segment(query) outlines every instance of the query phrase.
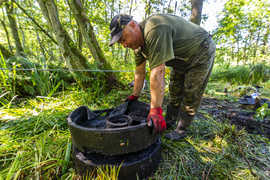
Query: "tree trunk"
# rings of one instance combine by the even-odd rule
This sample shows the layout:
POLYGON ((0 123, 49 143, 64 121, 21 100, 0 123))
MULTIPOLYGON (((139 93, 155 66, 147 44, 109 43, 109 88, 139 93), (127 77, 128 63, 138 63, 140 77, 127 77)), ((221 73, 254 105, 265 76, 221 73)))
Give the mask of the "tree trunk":
POLYGON ((10 25, 11 31, 12 29, 12 34, 15 42, 16 50, 16 54, 17 56, 21 56, 23 54, 23 50, 19 36, 18 31, 18 30, 15 18, 14 17, 13 10, 14 12, 13 4, 13 0, 10 2, 7 0, 5 2, 5 3, 7 15, 10 25))
MULTIPOLYGON (((55 36, 58 44, 60 48, 61 53, 63 56, 69 69, 90 69, 87 65, 87 60, 77 48, 75 44, 72 40, 68 34, 68 33, 62 26, 61 22, 60 22, 58 13, 57 8, 54 2, 54 0, 37 0, 42 11, 51 29, 52 29, 55 36)), ((75 76, 75 78, 79 84, 83 86, 84 88, 89 87, 89 80, 92 76, 91 72, 85 71, 83 73, 74 71, 77 76, 75 76), (81 79, 84 78, 84 80, 81 79)))
POLYGON ((127 47, 125 52, 124 59, 127 64, 127 60, 129 55, 129 49, 127 47))
MULTIPOLYGON (((247 36, 248 39, 246 43, 248 46, 247 51, 247 55, 248 57, 252 56, 253 51, 252 53, 253 48, 252 45, 254 40, 255 32, 254 31, 250 29, 249 32, 249 34, 247 36)), ((250 59, 250 65, 252 62, 252 58, 248 58, 250 59)))
POLYGON ((12 50, 9 36, 9 32, 7 30, 4 20, 0 20, 6 34, 7 38, 8 45, 9 47, 9 51, 12 52, 12 50))
POLYGON ((268 42, 267 44, 270 32, 270 24, 268 20, 268 25, 267 26, 265 35, 263 37, 263 43, 262 54, 266 55, 264 54, 266 54, 266 50, 268 49, 268 42))
POLYGON ((257 37, 256 38, 254 51, 253 56, 255 58, 257 54, 258 44, 260 39, 261 29, 261 23, 259 23, 258 27, 259 27, 257 31, 257 37))
MULTIPOLYGON (((4 58, 7 59, 11 57, 12 55, 13 57, 13 54, 7 50, 4 46, 0 44, 0 49, 4 58)), ((1 59, 1 55, 0 57, 1 59)))
POLYGON ((177 0, 175 3, 174 15, 175 15, 177 8, 177 0))
MULTIPOLYGON (((113 19, 114 15, 114 0, 112 0, 111 11, 110 17, 111 15, 110 19, 113 19)), ((115 46, 112 46, 111 50, 112 52, 112 58, 115 59, 115 46)), ((108 44, 108 43, 107 42, 107 44, 108 44)))
POLYGON ((83 38, 82 35, 78 29, 77 32, 78 30, 77 35, 77 45, 80 51, 82 51, 83 38))
POLYGON ((133 0, 131 0, 130 4, 130 8, 129 15, 131 15, 133 7, 133 0))
POLYGON ((36 33, 37 39, 39 43, 40 49, 42 53, 44 60, 46 58, 45 49, 42 42, 41 41, 37 30, 36 28, 36 33))
POLYGON ((246 50, 247 48, 246 43, 243 49, 243 55, 244 63, 244 67, 246 65, 247 59, 246 50))
MULTIPOLYGON (((111 66, 110 65, 106 60, 104 55, 98 43, 94 34, 94 31, 92 26, 86 15, 85 11, 80 1, 81 0, 69 0, 68 2, 71 9, 75 18, 80 31, 82 34, 86 43, 96 63, 97 67, 101 70, 112 70, 111 66)), ((112 85, 119 85, 119 83, 114 73, 110 72, 106 72, 106 83, 107 87, 112 87, 112 85)))
POLYGON ((145 12, 145 17, 146 19, 149 15, 150 17, 151 7, 151 0, 149 0, 147 4, 146 3, 145 12))
POLYGON ((23 49, 27 51, 26 47, 25 46, 25 35, 23 30, 19 21, 18 20, 19 28, 21 31, 22 41, 22 45, 23 49))
POLYGON ((237 35, 238 33, 236 41, 237 49, 237 67, 239 65, 240 61, 240 47, 239 46, 240 36, 238 32, 237 35))
POLYGON ((167 11, 168 14, 170 12, 170 8, 171 0, 169 0, 167 11))
MULTIPOLYGON (((107 8, 107 3, 108 2, 104 1, 104 7, 105 5, 104 10, 104 14, 106 25, 108 21, 107 16, 108 15, 107 8)), ((82 7, 83 7, 83 6, 82 5, 82 7)), ((86 15, 86 12, 85 13, 86 15)))
MULTIPOLYGON (((127 60, 129 52, 129 48, 126 48, 125 53, 124 59, 127 64, 127 60)), ((130 17, 131 15, 132 10, 133 0, 131 0, 131 1, 129 12, 130 17)))
MULTIPOLYGON (((76 35, 74 28, 74 26, 71 26, 70 28, 71 34, 72 35, 70 35, 72 39, 73 39, 75 43, 77 43, 76 41, 76 37, 75 33, 76 35)), ((70 9, 69 10, 69 22, 70 26, 72 23, 72 13, 70 9)))
POLYGON ((202 10, 203 6, 203 0, 191 0, 191 14, 190 21, 198 25, 200 25, 201 21, 202 10))
POLYGON ((232 42, 231 45, 231 61, 234 62, 234 47, 232 46, 234 46, 232 42))
POLYGON ((266 32, 263 38, 263 46, 262 51, 261 51, 263 55, 267 55, 266 54, 268 47, 268 39, 270 32, 270 25, 268 25, 266 31, 266 32))

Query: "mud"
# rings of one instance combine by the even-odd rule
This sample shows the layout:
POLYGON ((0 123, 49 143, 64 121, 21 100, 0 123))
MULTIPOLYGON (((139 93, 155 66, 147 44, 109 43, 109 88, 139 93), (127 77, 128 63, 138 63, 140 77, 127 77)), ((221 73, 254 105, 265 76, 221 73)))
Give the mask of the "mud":
MULTIPOLYGON (((262 122, 260 122, 253 117, 256 113, 256 109, 255 106, 249 105, 242 105, 237 102, 230 102, 227 100, 220 100, 215 98, 211 99, 207 98, 209 99, 203 99, 201 105, 201 110, 205 111, 213 116, 213 119, 220 122, 228 121, 228 119, 231 124, 235 124, 239 130, 240 129, 245 128, 245 130, 249 133, 254 134, 261 135, 269 139, 270 139, 270 123, 269 119, 262 122)), ((203 115, 199 113, 198 112, 198 116, 202 117, 203 115)))

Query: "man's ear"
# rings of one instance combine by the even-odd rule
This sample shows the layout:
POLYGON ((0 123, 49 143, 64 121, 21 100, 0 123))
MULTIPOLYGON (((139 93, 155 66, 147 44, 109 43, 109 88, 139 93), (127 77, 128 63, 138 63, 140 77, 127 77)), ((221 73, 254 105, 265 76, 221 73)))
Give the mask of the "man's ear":
POLYGON ((130 22, 130 27, 134 30, 136 30, 136 23, 133 21, 130 22))

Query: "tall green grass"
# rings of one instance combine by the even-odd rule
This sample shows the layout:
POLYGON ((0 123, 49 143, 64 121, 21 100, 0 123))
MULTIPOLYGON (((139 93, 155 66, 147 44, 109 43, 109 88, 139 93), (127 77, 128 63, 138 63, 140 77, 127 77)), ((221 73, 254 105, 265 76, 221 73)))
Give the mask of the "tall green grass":
MULTIPOLYGON (((10 72, 7 70, 0 70, 0 105, 10 107, 11 102, 16 98, 16 70, 14 70, 10 72), (13 78, 10 78, 11 73, 13 76, 13 78)), ((2 54, 0 50, 0 68, 4 68, 4 69, 8 68, 8 67, 2 54)), ((16 69, 16 65, 14 62, 12 65, 13 70, 15 67, 16 69)))
POLYGON ((262 63, 249 67, 239 66, 226 68, 220 67, 216 68, 211 75, 211 81, 214 82, 222 81, 224 82, 228 82, 232 84, 244 85, 249 84, 260 84, 266 82, 270 80, 270 67, 264 63, 262 63))
MULTIPOLYGON (((25 74, 30 78, 31 82, 31 86, 35 88, 34 90, 35 92, 33 93, 38 95, 45 96, 46 96, 55 89, 53 88, 60 85, 59 84, 61 80, 57 78, 58 74, 58 71, 46 71, 36 70, 32 70, 30 71, 25 71, 25 74)), ((30 68, 33 69, 48 69, 49 66, 47 61, 45 61, 41 58, 23 58, 20 60, 24 63, 24 67, 30 68)), ((60 69, 60 62, 57 67, 57 69, 60 69)))
MULTIPOLYGON (((14 179, 65 179, 76 180, 80 178, 76 173, 73 161, 71 143, 71 137, 66 120, 67 115, 76 108, 82 105, 86 105, 92 110, 111 108, 123 103, 128 92, 124 92, 116 90, 102 96, 98 94, 75 90, 70 87, 69 91, 59 93, 58 97, 41 99, 43 98, 26 99, 24 103, 17 104, 16 108, 2 109, 0 117, 1 124, 0 137, 0 177, 14 179), (7 119, 3 120, 3 116, 16 117, 16 120, 7 119)), ((186 140, 175 142, 168 140, 162 137, 162 160, 157 171, 153 173, 149 179, 257 179, 269 179, 270 162, 269 158, 270 154, 270 145, 269 140, 257 135, 248 134, 244 129, 238 130, 227 122, 222 122, 214 117, 207 113, 205 109, 198 110, 203 116, 195 119, 191 127, 186 140)), ((109 170, 108 166, 97 169, 97 177, 91 173, 83 179, 117 179, 118 169, 109 170)))
POLYGON ((247 82, 249 82, 253 84, 261 83, 266 82, 270 80, 270 67, 262 63, 258 64, 256 66, 252 67, 247 78, 247 82))
POLYGON ((0 68, 11 69, 21 68, 24 69, 34 69, 32 70, 0 70, 0 102, 2 106, 10 105, 11 101, 18 96, 25 96, 34 95, 50 97, 56 92, 59 91, 59 87, 65 88, 63 87, 67 84, 66 79, 73 77, 68 75, 69 72, 49 71, 37 70, 40 69, 61 69, 61 64, 64 62, 60 62, 56 65, 49 63, 41 58, 37 58, 33 57, 30 58, 26 56, 24 57, 13 57, 9 59, 5 59, 1 55, 0 62, 0 68))

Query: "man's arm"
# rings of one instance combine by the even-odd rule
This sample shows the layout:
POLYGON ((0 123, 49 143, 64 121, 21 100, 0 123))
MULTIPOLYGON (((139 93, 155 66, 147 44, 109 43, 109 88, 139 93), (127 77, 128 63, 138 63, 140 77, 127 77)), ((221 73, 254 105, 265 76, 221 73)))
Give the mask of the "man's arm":
POLYGON ((137 67, 136 67, 134 79, 134 86, 133 95, 135 96, 139 96, 140 93, 143 87, 145 76, 145 72, 146 62, 145 60, 142 64, 137 67))
POLYGON ((151 108, 155 108, 162 107, 163 99, 164 95, 165 83, 164 73, 165 75, 165 63, 162 64, 156 67, 151 70, 150 81, 151 102, 151 108))

